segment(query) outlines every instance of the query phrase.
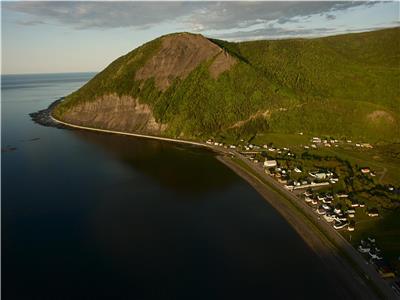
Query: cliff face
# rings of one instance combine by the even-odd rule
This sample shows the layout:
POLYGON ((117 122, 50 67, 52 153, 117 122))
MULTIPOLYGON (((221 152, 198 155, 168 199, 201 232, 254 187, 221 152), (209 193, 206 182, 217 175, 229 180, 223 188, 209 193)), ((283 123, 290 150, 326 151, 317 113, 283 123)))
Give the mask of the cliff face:
POLYGON ((139 132, 145 134, 152 134, 156 135, 161 134, 166 129, 166 125, 157 122, 154 117, 152 111, 148 105, 144 104, 140 104, 138 100, 128 96, 119 96, 115 94, 110 94, 99 97, 94 101, 81 103, 68 110, 63 116, 63 120, 69 123, 84 126, 105 129, 127 132, 139 132))
POLYGON ((183 80, 194 70, 204 63, 208 63, 209 74, 215 79, 225 71, 229 70, 237 61, 217 45, 201 35, 180 33, 160 37, 156 42, 155 50, 150 50, 151 46, 145 44, 143 51, 133 51, 110 65, 105 71, 111 69, 107 77, 100 73, 100 85, 109 84, 114 87, 103 91, 96 86, 96 88, 87 87, 82 87, 91 91, 83 97, 79 95, 73 99, 67 97, 68 109, 62 109, 62 113, 56 111, 56 115, 64 121, 83 126, 148 134, 162 134, 168 126, 156 121, 152 107, 144 102, 139 96, 135 97, 130 90, 130 84, 140 91, 147 82, 154 82, 153 91, 165 92, 175 80, 183 80), (121 84, 128 89, 125 93, 115 92, 121 84), (153 52, 151 56, 145 57, 149 52, 153 52))

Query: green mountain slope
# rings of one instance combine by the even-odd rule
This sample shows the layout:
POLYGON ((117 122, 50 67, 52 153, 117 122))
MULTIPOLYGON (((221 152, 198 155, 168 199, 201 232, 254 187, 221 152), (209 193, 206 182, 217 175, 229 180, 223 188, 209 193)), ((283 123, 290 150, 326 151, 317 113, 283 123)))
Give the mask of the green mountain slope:
POLYGON ((314 135, 333 135, 339 137, 360 138, 371 141, 400 141, 400 28, 395 28, 371 32, 312 39, 300 39, 231 43, 186 33, 167 35, 148 43, 117 59, 79 90, 70 95, 54 110, 54 115, 66 121, 83 125, 193 139, 221 135, 239 138, 267 132, 282 133, 292 133, 303 132, 314 135))

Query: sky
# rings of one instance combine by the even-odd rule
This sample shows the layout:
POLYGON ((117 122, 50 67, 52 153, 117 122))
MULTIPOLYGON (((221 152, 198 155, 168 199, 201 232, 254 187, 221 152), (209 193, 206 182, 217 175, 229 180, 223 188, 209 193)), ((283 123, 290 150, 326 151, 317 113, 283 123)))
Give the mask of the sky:
POLYGON ((2 74, 45 73, 100 71, 115 59, 148 41, 168 33, 185 31, 199 33, 209 37, 237 41, 260 39, 305 38, 363 31, 399 26, 400 2, 353 2, 312 1, 308 2, 271 1, 257 2, 209 2, 203 1, 163 2, 120 2, 108 1, 104 2, 60 1, 47 2, 31 1, 24 2, 16 1, 2 1, 1 6, 2 74))

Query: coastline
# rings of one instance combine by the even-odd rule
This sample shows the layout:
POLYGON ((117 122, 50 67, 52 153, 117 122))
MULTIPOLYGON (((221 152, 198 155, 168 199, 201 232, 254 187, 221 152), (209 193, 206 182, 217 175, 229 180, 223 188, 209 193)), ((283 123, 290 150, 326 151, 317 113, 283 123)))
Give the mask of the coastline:
MULTIPOLYGON (((334 272, 338 281, 343 289, 352 296, 351 299, 377 299, 377 297, 370 287, 366 285, 364 281, 356 271, 340 254, 338 250, 327 237, 294 206, 291 202, 268 186, 255 175, 249 172, 227 157, 219 156, 218 160, 224 164, 250 184, 290 225, 310 248, 325 266, 329 272, 334 272)), ((346 293, 342 296, 346 299, 346 293)))
POLYGON ((204 143, 177 139, 94 128, 66 123, 53 117, 50 109, 49 117, 56 124, 77 129, 137 137, 198 146, 219 153, 216 158, 249 183, 292 227, 315 253, 326 267, 329 272, 334 272, 342 288, 347 291, 342 296, 351 295, 353 299, 376 299, 379 293, 379 298, 390 299, 397 299, 389 287, 378 274, 341 235, 322 221, 314 220, 316 217, 310 209, 305 210, 299 207, 298 198, 286 190, 271 178, 264 176, 260 180, 260 175, 257 169, 240 154, 234 151, 235 157, 243 164, 247 164, 246 169, 228 156, 232 151, 215 147, 204 143))
POLYGON ((149 135, 140 134, 124 132, 104 129, 100 129, 91 127, 82 126, 64 122, 53 117, 51 113, 50 112, 49 116, 52 121, 56 123, 64 125, 64 126, 73 128, 78 129, 94 131, 99 132, 115 134, 129 136, 145 138, 177 143, 186 144, 202 147, 204 147, 209 149, 216 150, 213 147, 203 143, 186 140, 180 140, 171 138, 161 137, 149 135))

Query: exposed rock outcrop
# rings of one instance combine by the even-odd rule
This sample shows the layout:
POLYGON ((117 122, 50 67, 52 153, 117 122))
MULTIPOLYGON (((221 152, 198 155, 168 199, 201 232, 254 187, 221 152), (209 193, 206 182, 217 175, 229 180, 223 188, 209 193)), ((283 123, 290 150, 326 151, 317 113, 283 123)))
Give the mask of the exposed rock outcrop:
POLYGON ((63 121, 78 125, 119 131, 140 133, 147 134, 161 134, 166 128, 165 124, 158 123, 155 119, 151 109, 148 105, 140 103, 138 100, 128 96, 119 96, 115 94, 111 94, 100 97, 93 101, 78 104, 66 112, 62 116, 63 121))
POLYGON ((235 59, 223 51, 220 47, 201 35, 190 34, 186 33, 181 33, 162 37, 162 44, 161 49, 138 70, 135 75, 135 80, 146 80, 154 77, 156 86, 161 90, 166 90, 172 83, 174 79, 179 78, 183 79, 187 76, 197 67, 203 62, 217 57, 210 68, 211 75, 215 78, 224 71, 229 69, 234 63, 235 59))

